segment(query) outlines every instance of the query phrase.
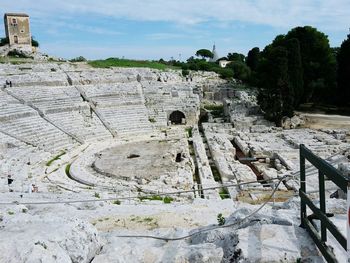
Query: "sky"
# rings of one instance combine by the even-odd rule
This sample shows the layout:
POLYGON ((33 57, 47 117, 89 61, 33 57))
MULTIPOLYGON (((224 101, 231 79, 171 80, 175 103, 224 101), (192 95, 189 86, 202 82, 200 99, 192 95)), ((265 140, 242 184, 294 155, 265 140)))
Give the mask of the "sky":
MULTIPOLYGON (((325 33, 329 37, 330 45, 334 47, 339 46, 349 33, 350 21, 350 0, 137 0, 106 0, 102 1, 92 0, 1 0, 0 7, 0 13, 13 12, 24 12, 30 16, 32 35, 39 41, 41 51, 54 56, 68 58, 83 56, 89 59, 99 59, 113 57, 136 59, 168 59, 185 60, 195 54, 198 49, 206 48, 211 50, 214 43, 220 57, 226 56, 230 52, 237 52, 245 54, 253 47, 263 48, 272 42, 277 34, 286 34, 292 27, 310 25, 325 33)), ((0 36, 5 36, 3 21, 0 30, 0 36)))

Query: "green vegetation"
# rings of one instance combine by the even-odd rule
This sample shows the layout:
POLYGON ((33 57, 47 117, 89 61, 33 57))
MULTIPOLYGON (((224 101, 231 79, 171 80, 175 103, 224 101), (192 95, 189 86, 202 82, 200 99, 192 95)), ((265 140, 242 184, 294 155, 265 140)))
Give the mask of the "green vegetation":
POLYGON ((250 83, 258 84, 259 92, 258 101, 265 114, 266 118, 280 125, 281 119, 285 116, 292 116, 294 110, 298 108, 301 103, 337 103, 337 98, 342 95, 336 93, 336 55, 339 49, 333 49, 329 46, 329 42, 327 36, 315 28, 309 26, 297 27, 291 30, 285 35, 278 35, 271 44, 265 47, 263 51, 259 53, 257 48, 250 50, 249 62, 252 72, 250 83))
POLYGON ((12 211, 8 211, 9 216, 10 215, 14 215, 15 213, 12 211))
POLYGON ((95 199, 96 198, 100 198, 100 194, 96 192, 94 194, 95 199))
POLYGON ((148 122, 155 123, 156 122, 155 118, 151 117, 150 116, 148 120, 150 121, 148 122))
POLYGON ((9 44, 9 40, 6 36, 5 38, 0 38, 0 46, 3 46, 9 44))
POLYGON ((46 163, 46 166, 50 166, 53 162, 59 159, 60 159, 60 157, 64 155, 65 153, 66 155, 66 152, 62 152, 50 160, 46 163))
POLYGON ((36 41, 32 35, 31 41, 32 43, 33 48, 34 47, 39 47, 39 42, 37 40, 36 41))
POLYGON ((170 65, 166 65, 158 62, 152 61, 142 61, 125 59, 113 58, 109 58, 105 60, 99 60, 89 61, 88 64, 89 64, 93 67, 97 68, 101 68, 122 67, 133 67, 152 68, 162 70, 171 69, 169 68, 176 69, 180 69, 178 68, 170 65))
POLYGON ((189 138, 192 138, 193 133, 192 135, 192 133, 193 127, 189 127, 185 129, 187 133, 189 138))
POLYGON ((219 226, 220 226, 224 225, 226 221, 222 214, 223 213, 219 213, 217 216, 217 221, 219 226))
POLYGON ((68 60, 71 62, 85 62, 88 60, 86 58, 82 56, 79 56, 75 58, 68 60))
POLYGON ((163 199, 162 197, 158 195, 153 195, 155 196, 140 196, 139 199, 140 201, 147 200, 151 200, 162 201, 163 199))
POLYGON ((70 172, 70 170, 71 164, 68 164, 65 169, 65 171, 66 175, 70 178, 71 177, 70 172))
POLYGON ((218 170, 215 165, 211 165, 210 167, 215 181, 218 182, 222 182, 221 176, 218 170))
POLYGON ((111 203, 118 205, 122 204, 121 203, 121 201, 117 200, 115 200, 111 203))
POLYGON ((211 58, 213 58, 214 55, 210 50, 206 49, 200 49, 199 51, 198 49, 195 55, 199 57, 202 57, 202 59, 211 58))
POLYGON ((142 196, 138 197, 140 201, 147 200, 159 201, 163 201, 166 205, 167 204, 171 203, 174 199, 172 197, 166 196, 163 198, 164 197, 157 195, 153 195, 155 196, 142 196))
POLYGON ((224 109, 223 105, 209 104, 205 105, 204 104, 204 109, 211 111, 209 112, 214 116, 212 117, 219 118, 224 117, 224 109))
POLYGON ((225 188, 221 188, 219 192, 219 194, 222 200, 223 199, 230 199, 230 195, 227 189, 225 188))
POLYGON ((172 197, 166 196, 165 196, 163 200, 164 203, 167 204, 171 203, 174 199, 172 197))
POLYGON ((338 91, 337 91, 340 95, 338 98, 338 104, 341 105, 346 105, 350 106, 350 67, 350 35, 349 33, 346 40, 344 40, 337 54, 338 70, 337 78, 338 82, 338 91))

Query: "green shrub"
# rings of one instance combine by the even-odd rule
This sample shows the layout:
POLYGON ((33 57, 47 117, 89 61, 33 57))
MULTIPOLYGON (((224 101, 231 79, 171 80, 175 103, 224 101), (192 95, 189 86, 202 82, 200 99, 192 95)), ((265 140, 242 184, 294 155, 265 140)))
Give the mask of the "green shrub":
POLYGON ((224 225, 226 221, 222 214, 223 213, 219 213, 217 216, 218 225, 220 226, 224 225))
POLYGON ((190 71, 186 69, 182 69, 182 76, 186 77, 187 76, 188 76, 190 72, 188 72, 190 71))
POLYGON ((188 127, 187 129, 186 127, 186 131, 187 133, 189 138, 192 138, 192 133, 193 127, 188 127))
POLYGON ((31 38, 32 46, 35 47, 39 47, 39 42, 38 41, 34 39, 34 37, 31 38))
POLYGON ((100 198, 100 194, 96 192, 94 194, 95 199, 96 198, 100 198))
POLYGON ((111 203, 118 205, 122 204, 121 203, 119 200, 115 200, 111 203))
POLYGON ((167 204, 171 203, 174 199, 172 197, 167 196, 165 197, 164 197, 163 201, 166 205, 167 204))
POLYGON ((230 79, 234 77, 234 71, 232 69, 226 68, 221 68, 223 69, 219 69, 216 71, 220 76, 221 78, 226 79, 230 79))
POLYGON ((9 38, 5 37, 7 38, 1 38, 0 41, 0 46, 3 46, 9 44, 9 38))
POLYGON ((74 58, 68 61, 73 62, 83 62, 87 61, 85 57, 81 56, 74 58))
POLYGON ((226 188, 221 188, 219 192, 219 194, 222 200, 223 199, 230 199, 230 195, 226 188))

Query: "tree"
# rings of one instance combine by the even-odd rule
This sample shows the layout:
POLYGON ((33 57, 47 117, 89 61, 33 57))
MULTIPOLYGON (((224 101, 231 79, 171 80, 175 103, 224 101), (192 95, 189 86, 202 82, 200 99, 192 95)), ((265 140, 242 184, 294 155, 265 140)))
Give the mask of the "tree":
POLYGON ((260 69, 260 77, 258 101, 265 114, 265 117, 279 125, 281 120, 285 116, 291 116, 293 113, 293 106, 290 100, 293 96, 290 86, 288 72, 288 52, 286 48, 281 46, 276 47, 268 46, 264 50, 264 57, 260 69))
POLYGON ((232 69, 234 73, 234 78, 244 81, 246 81, 249 79, 251 72, 250 68, 243 62, 239 61, 234 61, 229 64, 228 65, 227 67, 232 69))
POLYGON ((213 58, 214 55, 213 54, 210 50, 206 49, 199 49, 201 50, 197 50, 196 54, 194 55, 202 57, 204 59, 209 58, 213 58))
POLYGON ((244 62, 245 60, 245 55, 238 53, 228 53, 227 58, 229 58, 227 59, 231 61, 235 61, 244 62))
POLYGON ((337 81, 338 79, 338 92, 336 93, 340 94, 338 101, 342 105, 346 104, 349 105, 350 99, 350 33, 347 37, 347 39, 343 41, 340 48, 337 56, 338 68, 337 81))
MULTIPOLYGON (((336 60, 331 48, 330 48, 328 39, 326 35, 315 28, 308 26, 297 27, 289 31, 285 37, 285 40, 296 39, 299 41, 302 66, 304 74, 303 75, 304 88, 303 95, 303 101, 306 102, 310 101, 315 102, 330 102, 331 95, 329 96, 336 87, 336 60)), ((273 41, 276 42, 280 42, 280 39, 273 41)))
POLYGON ((260 49, 257 47, 255 47, 249 51, 246 59, 246 63, 249 68, 253 71, 255 72, 257 71, 260 55, 260 49))
POLYGON ((301 59, 300 49, 300 45, 298 40, 294 38, 286 41, 286 46, 288 53, 288 71, 290 88, 290 92, 289 96, 294 96, 290 98, 290 102, 295 108, 298 107, 303 97, 303 71, 301 59))
POLYGON ((6 38, 1 38, 0 41, 0 46, 3 46, 9 44, 9 38, 5 37, 6 38))

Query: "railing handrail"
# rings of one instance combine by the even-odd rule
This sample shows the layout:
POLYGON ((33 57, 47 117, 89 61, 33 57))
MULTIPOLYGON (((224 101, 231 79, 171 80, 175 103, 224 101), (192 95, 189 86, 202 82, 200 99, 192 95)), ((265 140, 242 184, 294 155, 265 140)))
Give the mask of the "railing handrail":
POLYGON ((333 223, 328 219, 326 211, 325 186, 325 176, 332 181, 342 190, 347 194, 347 188, 350 180, 339 172, 339 171, 327 162, 314 154, 306 147, 304 145, 300 145, 300 185, 299 194, 301 202, 301 227, 305 228, 312 238, 324 257, 329 262, 338 262, 332 250, 326 245, 327 237, 327 229, 335 238, 344 249, 347 250, 347 240, 333 223), (305 160, 307 160, 318 170, 319 184, 319 191, 320 204, 319 209, 306 194, 306 179, 305 160), (319 233, 312 223, 307 214, 307 207, 309 207, 317 218, 321 223, 321 233, 319 233))

